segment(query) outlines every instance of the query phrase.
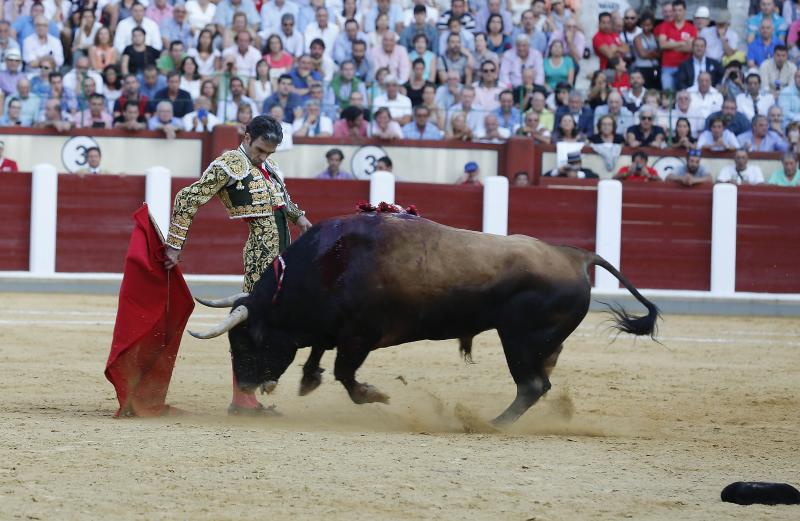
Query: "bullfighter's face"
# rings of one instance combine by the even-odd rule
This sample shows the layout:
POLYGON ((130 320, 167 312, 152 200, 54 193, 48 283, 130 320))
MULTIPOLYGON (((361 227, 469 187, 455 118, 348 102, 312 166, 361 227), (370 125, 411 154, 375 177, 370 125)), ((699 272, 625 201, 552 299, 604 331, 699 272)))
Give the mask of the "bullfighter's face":
POLYGON ((244 143, 247 150, 247 154, 253 164, 257 166, 263 164, 266 159, 275 152, 278 145, 279 144, 267 142, 263 137, 252 139, 249 134, 245 134, 244 139, 244 143))

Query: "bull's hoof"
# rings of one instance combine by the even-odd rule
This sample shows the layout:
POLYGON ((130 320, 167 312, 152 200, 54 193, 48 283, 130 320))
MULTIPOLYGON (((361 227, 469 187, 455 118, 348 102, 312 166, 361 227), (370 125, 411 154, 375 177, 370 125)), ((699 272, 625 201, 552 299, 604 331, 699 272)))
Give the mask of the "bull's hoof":
POLYGON ((229 416, 260 417, 279 417, 284 415, 277 410, 275 405, 273 405, 266 407, 260 403, 257 407, 244 407, 233 404, 230 404, 227 411, 229 416))
POLYGON ((389 396, 381 392, 375 387, 371 385, 363 383, 360 383, 355 385, 350 393, 351 398, 355 404, 380 403, 389 404, 389 396))
POLYGON ((259 388, 262 394, 270 394, 274 391, 278 384, 278 382, 273 380, 268 380, 260 385, 259 388))
POLYGON ((325 370, 319 367, 313 374, 304 374, 300 382, 299 395, 301 396, 305 396, 309 394, 320 386, 322 382, 322 374, 325 370))

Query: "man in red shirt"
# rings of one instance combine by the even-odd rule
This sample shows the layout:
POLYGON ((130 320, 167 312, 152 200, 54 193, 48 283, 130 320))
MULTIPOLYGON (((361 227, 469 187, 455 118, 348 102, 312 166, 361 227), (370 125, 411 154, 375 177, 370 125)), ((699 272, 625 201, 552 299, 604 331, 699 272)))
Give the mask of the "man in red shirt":
POLYGON ((113 117, 118 118, 124 113, 127 102, 132 101, 138 102, 140 115, 144 116, 149 119, 150 115, 147 110, 149 103, 148 97, 140 93, 140 85, 137 75, 130 74, 124 77, 123 86, 123 93, 116 101, 113 108, 113 117))
POLYGON ((622 181, 651 182, 649 181, 662 181, 655 169, 647 165, 648 157, 647 153, 641 150, 636 150, 632 156, 632 164, 621 168, 617 174, 612 178, 622 181))
POLYGON ((600 61, 600 69, 604 70, 608 68, 608 62, 609 58, 618 57, 622 60, 629 51, 629 46, 622 41, 618 33, 614 32, 612 18, 611 14, 607 12, 601 12, 598 18, 599 24, 598 23, 599 31, 592 39, 593 48, 600 61))
POLYGON ((692 44, 697 35, 697 30, 693 24, 685 19, 686 7, 684 0, 675 0, 671 3, 674 18, 671 22, 667 21, 660 24, 655 28, 654 33, 658 39, 659 45, 662 50, 661 61, 661 74, 662 90, 675 91, 674 77, 680 64, 691 57, 692 44))
POLYGON ((4 157, 4 142, 0 140, 0 172, 17 172, 18 168, 16 162, 10 159, 4 157))

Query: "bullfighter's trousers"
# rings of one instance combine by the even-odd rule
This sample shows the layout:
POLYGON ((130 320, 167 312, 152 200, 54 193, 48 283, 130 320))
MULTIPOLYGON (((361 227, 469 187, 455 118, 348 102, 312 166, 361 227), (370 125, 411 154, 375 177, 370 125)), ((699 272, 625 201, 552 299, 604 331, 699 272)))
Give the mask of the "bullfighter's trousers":
POLYGON ((278 254, 287 248, 290 238, 287 220, 283 209, 276 209, 274 216, 253 218, 248 220, 249 230, 249 235, 243 251, 244 269, 244 276, 243 291, 251 292, 253 287, 278 254))

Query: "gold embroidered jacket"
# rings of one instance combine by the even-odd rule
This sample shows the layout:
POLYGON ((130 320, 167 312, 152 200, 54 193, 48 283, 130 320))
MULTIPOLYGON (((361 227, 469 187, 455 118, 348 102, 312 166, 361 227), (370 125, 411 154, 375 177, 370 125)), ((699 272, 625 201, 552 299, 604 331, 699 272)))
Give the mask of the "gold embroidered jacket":
MULTIPOLYGON (((270 175, 267 180, 260 169, 253 165, 240 145, 238 149, 226 152, 213 161, 197 181, 179 191, 176 195, 166 243, 173 248, 182 249, 193 219, 198 209, 215 196, 219 197, 232 219, 250 217, 271 217, 278 208, 283 208, 289 220, 295 222, 305 213, 293 203, 280 176, 278 166, 272 159, 267 159, 263 166, 270 175)), ((273 218, 271 225, 276 226, 273 218)))

